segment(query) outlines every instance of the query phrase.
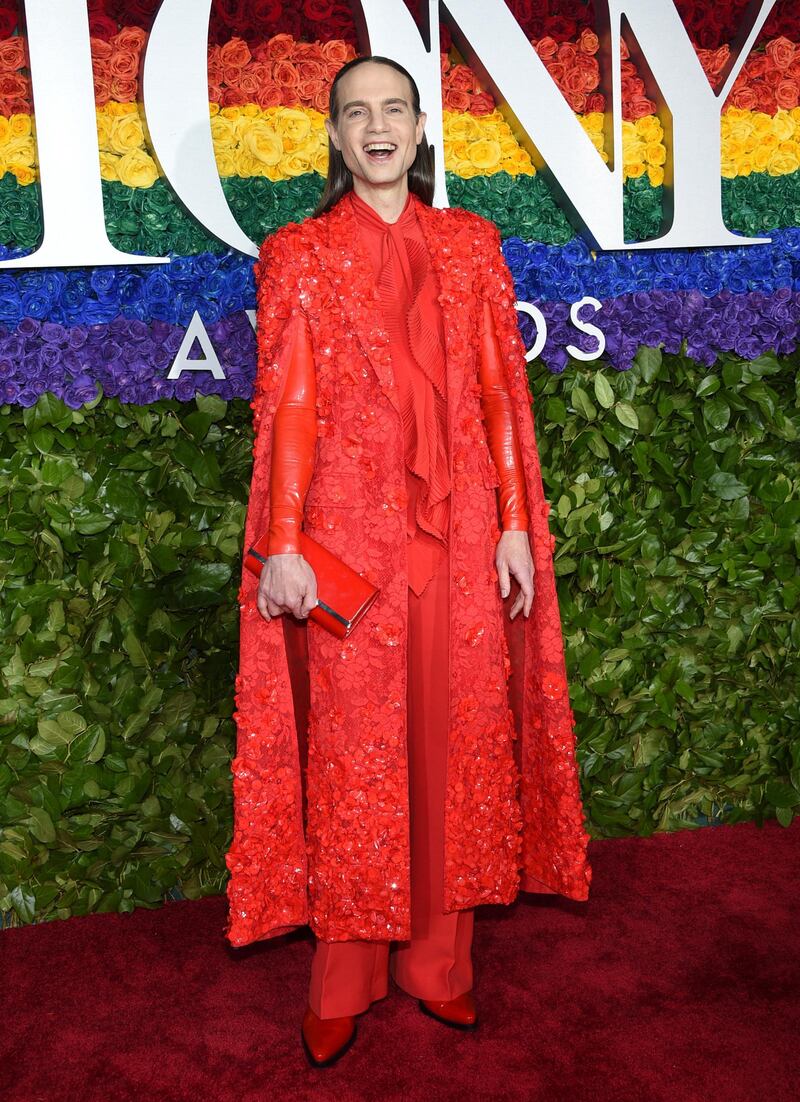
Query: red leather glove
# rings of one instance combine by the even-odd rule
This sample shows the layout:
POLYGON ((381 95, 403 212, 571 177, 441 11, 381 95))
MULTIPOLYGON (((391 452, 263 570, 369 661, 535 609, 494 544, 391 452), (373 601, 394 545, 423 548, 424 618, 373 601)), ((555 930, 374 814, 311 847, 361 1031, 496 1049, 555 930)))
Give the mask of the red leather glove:
POLYGON ((299 538, 302 527, 304 504, 314 467, 317 432, 316 397, 316 378, 312 347, 306 321, 300 313, 288 323, 278 358, 284 373, 284 382, 274 416, 270 474, 270 520, 267 549, 268 555, 299 554, 299 538))
POLYGON ((527 530, 529 525, 524 467, 516 428, 513 407, 506 383, 502 354, 495 328, 490 304, 484 301, 479 370, 478 375, 482 390, 481 401, 485 419, 487 442, 500 479, 499 504, 502 530, 527 530))

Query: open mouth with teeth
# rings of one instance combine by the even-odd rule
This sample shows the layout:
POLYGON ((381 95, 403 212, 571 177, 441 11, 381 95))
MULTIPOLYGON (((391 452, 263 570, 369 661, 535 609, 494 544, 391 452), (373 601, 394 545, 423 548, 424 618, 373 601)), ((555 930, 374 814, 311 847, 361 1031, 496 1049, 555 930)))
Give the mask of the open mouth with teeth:
POLYGON ((393 143, 385 142, 373 142, 364 146, 364 151, 372 162, 383 163, 389 160, 397 147, 393 143))

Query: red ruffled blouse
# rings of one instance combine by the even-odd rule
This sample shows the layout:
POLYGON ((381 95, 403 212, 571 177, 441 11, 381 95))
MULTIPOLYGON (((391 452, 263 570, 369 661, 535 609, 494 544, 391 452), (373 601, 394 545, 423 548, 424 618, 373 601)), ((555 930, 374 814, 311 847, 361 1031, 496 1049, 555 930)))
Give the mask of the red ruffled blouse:
POLYGON ((352 190, 344 201, 350 201, 362 241, 371 260, 386 327, 390 335, 392 364, 398 389, 404 433, 408 503, 407 519, 409 586, 420 595, 446 553, 451 498, 447 442, 446 364, 441 310, 438 300, 439 288, 411 193, 396 223, 388 223, 352 190))

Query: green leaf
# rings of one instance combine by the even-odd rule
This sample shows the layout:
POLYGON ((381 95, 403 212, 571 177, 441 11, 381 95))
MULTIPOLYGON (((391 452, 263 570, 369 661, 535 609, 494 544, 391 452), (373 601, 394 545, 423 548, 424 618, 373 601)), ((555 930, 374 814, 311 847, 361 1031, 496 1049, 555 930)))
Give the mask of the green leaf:
POLYGON ((54 826, 51 818, 43 809, 36 807, 29 808, 28 821, 31 832, 38 840, 44 843, 50 843, 54 841, 56 836, 54 826))
POLYGON ((623 401, 615 403, 614 410, 615 414, 620 423, 629 428, 634 429, 639 429, 639 421, 634 407, 630 403, 623 401))
POLYGON ((641 346, 635 356, 634 361, 637 365, 645 382, 652 383, 658 374, 662 363, 662 352, 660 348, 652 348, 641 346))
POLYGON ((731 473, 722 471, 718 471, 709 478, 707 482, 708 489, 721 500, 732 500, 746 496, 749 488, 731 473))
POLYGON ((600 406, 607 409, 612 407, 614 403, 614 397, 613 390, 603 374, 598 370, 594 376, 594 390, 595 396, 600 406))
POLYGON ((597 411, 585 390, 578 386, 573 386, 570 395, 573 409, 587 420, 594 420, 597 416, 597 411))

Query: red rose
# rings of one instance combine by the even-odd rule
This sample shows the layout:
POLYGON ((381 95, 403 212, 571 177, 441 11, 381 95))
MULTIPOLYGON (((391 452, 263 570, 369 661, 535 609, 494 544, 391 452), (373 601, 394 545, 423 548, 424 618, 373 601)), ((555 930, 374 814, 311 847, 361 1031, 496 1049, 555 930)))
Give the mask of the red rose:
POLYGON ((0 37, 5 38, 12 36, 17 27, 18 19, 18 15, 15 4, 13 9, 9 10, 0 10, 0 37))
POLYGON ((27 98, 29 91, 28 81, 23 77, 16 73, 2 73, 0 76, 0 96, 4 97, 21 98, 27 98))
POLYGON ((588 113, 598 112, 603 113, 606 108, 605 96, 601 93, 596 91, 587 96, 586 111, 588 113))
POLYGON ((223 89, 219 102, 221 107, 233 107, 244 106, 247 101, 238 87, 229 87, 223 89))
POLYGON ((304 0, 303 9, 306 16, 312 21, 323 22, 330 19, 334 11, 335 4, 331 0, 304 0))
POLYGON ((277 24, 280 20, 282 12, 282 5, 281 0, 249 0, 248 7, 250 20, 256 32, 262 32, 269 25, 277 24))
POLYGON ((785 37, 781 36, 767 43, 765 50, 766 54, 777 69, 782 70, 786 70, 794 59, 796 55, 797 49, 794 43, 790 41, 785 37))

